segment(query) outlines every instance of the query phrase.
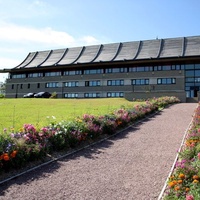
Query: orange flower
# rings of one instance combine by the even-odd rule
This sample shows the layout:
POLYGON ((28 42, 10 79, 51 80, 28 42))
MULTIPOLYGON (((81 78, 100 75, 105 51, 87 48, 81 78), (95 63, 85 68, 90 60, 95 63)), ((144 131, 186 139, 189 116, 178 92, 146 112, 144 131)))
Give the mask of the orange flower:
POLYGON ((177 182, 180 184, 182 184, 183 180, 178 180, 177 182))
POLYGON ((190 188, 186 188, 185 191, 188 192, 190 191, 190 188))
POLYGON ((168 183, 169 187, 174 187, 177 183, 177 181, 175 180, 173 181, 172 181, 168 183))
POLYGON ((185 179, 185 175, 182 173, 180 173, 178 177, 181 179, 185 179))
POLYGON ((179 188, 181 187, 177 186, 173 189, 177 191, 181 189, 179 188))
POLYGON ((198 175, 194 175, 193 177, 194 181, 195 179, 198 180, 199 178, 199 176, 198 175))
POLYGON ((198 183, 199 181, 195 179, 193 182, 194 183, 198 183))
POLYGON ((118 120, 117 121, 117 125, 121 125, 122 123, 122 121, 118 120))
POLYGON ((3 154, 3 159, 6 161, 10 160, 9 155, 6 153, 3 154))
POLYGON ((17 151, 15 151, 17 150, 13 151, 10 155, 11 159, 12 158, 16 157, 17 151))

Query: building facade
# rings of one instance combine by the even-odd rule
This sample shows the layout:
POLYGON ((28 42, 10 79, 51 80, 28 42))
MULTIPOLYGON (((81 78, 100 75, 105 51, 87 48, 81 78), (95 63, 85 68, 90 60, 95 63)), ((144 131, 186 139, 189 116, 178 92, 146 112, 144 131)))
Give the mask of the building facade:
POLYGON ((31 92, 36 92, 46 91, 51 93, 56 92, 59 98, 100 98, 123 97, 129 100, 165 96, 177 96, 183 102, 199 100, 200 80, 200 36, 187 37, 160 39, 119 43, 78 47, 36 52, 29 53, 23 62, 13 69, 6 69, 0 70, 0 73, 9 73, 9 77, 6 84, 6 98, 21 98, 25 94, 31 92))

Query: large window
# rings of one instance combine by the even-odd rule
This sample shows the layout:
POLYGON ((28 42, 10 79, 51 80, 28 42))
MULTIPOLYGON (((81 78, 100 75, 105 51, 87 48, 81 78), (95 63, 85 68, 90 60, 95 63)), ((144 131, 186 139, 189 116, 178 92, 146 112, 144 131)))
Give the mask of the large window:
POLYGON ((68 82, 64 83, 64 86, 67 87, 78 87, 79 86, 79 82, 77 81, 70 81, 72 82, 68 82))
POLYGON ((105 71, 105 73, 123 73, 128 71, 127 68, 107 68, 105 71))
POLYGON ((99 98, 100 97, 100 93, 84 93, 84 97, 87 98, 99 98))
POLYGON ((47 72, 46 71, 45 76, 61 76, 61 72, 60 71, 58 72, 47 72))
POLYGON ((132 81, 132 85, 149 85, 149 79, 133 79, 132 81))
POLYGON ((50 83, 46 83, 46 88, 54 88, 59 87, 59 83, 57 82, 48 82, 50 83))
POLYGON ((107 83, 108 86, 120 86, 124 85, 124 80, 108 80, 107 83))
POLYGON ((136 67, 131 67, 129 68, 129 72, 140 72, 153 71, 153 67, 151 66, 140 66, 136 67))
POLYGON ((124 93, 122 92, 108 92, 107 95, 107 97, 124 97, 124 93))
POLYGON ((43 73, 32 73, 28 74, 28 77, 31 78, 38 77, 42 77, 43 75, 43 73))
POLYGON ((64 96, 64 98, 78 98, 78 94, 76 93, 65 93, 64 96))
POLYGON ((88 70, 84 70, 84 74, 99 74, 103 73, 103 69, 92 69, 88 70))
POLYGON ((82 73, 82 71, 80 70, 75 70, 73 71, 64 71, 64 75, 81 75, 82 73))
POLYGON ((12 75, 13 80, 15 78, 26 78, 26 74, 16 74, 12 75))
POLYGON ((157 80, 157 84, 176 84, 176 79, 174 78, 158 78, 157 80))
POLYGON ((96 80, 94 81, 85 81, 85 86, 87 87, 92 86, 90 87, 95 86, 100 86, 100 80, 96 80))

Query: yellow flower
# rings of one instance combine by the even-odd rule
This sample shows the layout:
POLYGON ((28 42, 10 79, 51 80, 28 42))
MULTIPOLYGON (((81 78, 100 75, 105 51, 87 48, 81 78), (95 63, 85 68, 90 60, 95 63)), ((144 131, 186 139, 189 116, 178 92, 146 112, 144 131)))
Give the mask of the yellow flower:
POLYGON ((175 180, 173 181, 172 181, 168 183, 169 187, 174 187, 177 183, 177 181, 175 180))
POLYGON ((193 182, 194 183, 198 183, 199 181, 195 179, 193 182))
POLYGON ((181 179, 185 179, 185 175, 182 173, 180 173, 178 177, 181 179))

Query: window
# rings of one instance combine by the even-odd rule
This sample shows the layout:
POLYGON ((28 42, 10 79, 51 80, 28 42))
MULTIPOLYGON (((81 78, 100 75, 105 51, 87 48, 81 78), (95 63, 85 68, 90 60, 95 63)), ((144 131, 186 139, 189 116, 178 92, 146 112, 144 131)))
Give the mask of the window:
POLYGON ((92 69, 90 70, 84 70, 84 74, 99 74, 103 73, 103 70, 101 69, 92 69))
POLYGON ((37 83, 37 88, 40 88, 40 83, 37 83))
POLYGON ((174 78, 158 78, 157 80, 157 84, 176 84, 176 79, 174 78))
POLYGON ((65 93, 64 96, 64 98, 78 98, 78 94, 76 93, 65 93))
POLYGON ((129 70, 129 72, 136 72, 137 71, 137 67, 130 67, 129 70))
POLYGON ((68 82, 64 83, 64 86, 67 87, 78 87, 79 83, 78 81, 70 81, 72 82, 68 82))
POLYGON ((47 72, 46 71, 45 76, 61 76, 61 72, 60 71, 58 72, 47 72))
POLYGON ((167 66, 163 66, 162 69, 162 70, 167 71, 167 70, 171 70, 171 66, 169 65, 165 65, 167 66))
POLYGON ((149 79, 133 79, 132 81, 132 85, 149 85, 149 79))
POLYGON ((124 97, 124 93, 122 92, 108 92, 107 95, 107 97, 124 97))
POLYGON ((11 89, 14 89, 14 84, 12 84, 11 89))
POLYGON ((120 86, 124 85, 124 80, 108 80, 107 83, 108 86, 120 86))
POLYGON ((27 87, 29 90, 30 87, 30 83, 28 83, 27 87))
POLYGON ((26 74, 15 74, 11 76, 13 77, 11 78, 26 78, 26 74))
POLYGON ((38 77, 42 77, 43 75, 43 73, 32 73, 28 74, 28 77, 31 78, 38 77))
POLYGON ((59 83, 57 82, 49 82, 51 83, 46 83, 46 88, 54 88, 59 87, 59 83))
POLYGON ((23 84, 20 84, 20 89, 23 89, 23 84))
POLYGON ((97 81, 85 81, 85 86, 87 87, 92 86, 90 87, 96 86, 100 86, 100 80, 95 80, 97 81))
POLYGON ((188 64, 190 65, 185 65, 185 69, 187 70, 188 68, 189 70, 194 69, 194 64, 188 64))
POLYGON ((105 73, 123 73, 128 72, 128 69, 126 68, 107 68, 105 71, 105 73))
POLYGON ((153 67, 151 66, 140 66, 136 67, 131 67, 129 68, 129 72, 140 72, 153 71, 153 67))
POLYGON ((80 70, 76 70, 74 71, 64 71, 64 75, 81 75, 82 73, 82 71, 80 70))
POLYGON ((86 98, 99 98, 100 97, 100 93, 85 93, 84 96, 86 98))

